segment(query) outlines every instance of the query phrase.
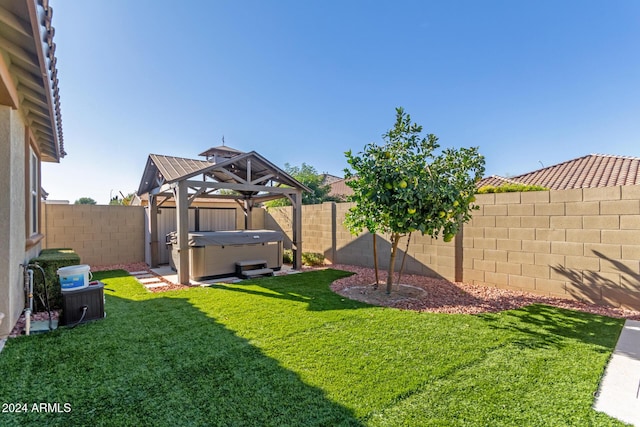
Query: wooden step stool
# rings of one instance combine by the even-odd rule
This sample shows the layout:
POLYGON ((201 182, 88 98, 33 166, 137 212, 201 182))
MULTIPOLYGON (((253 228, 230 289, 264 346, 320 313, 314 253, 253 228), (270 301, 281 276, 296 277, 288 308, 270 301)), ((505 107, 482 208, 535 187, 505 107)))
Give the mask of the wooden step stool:
POLYGON ((236 269, 236 275, 242 278, 247 279, 266 276, 273 276, 274 274, 273 270, 267 267, 267 262, 264 260, 247 260, 243 261, 239 261, 235 263, 236 269))

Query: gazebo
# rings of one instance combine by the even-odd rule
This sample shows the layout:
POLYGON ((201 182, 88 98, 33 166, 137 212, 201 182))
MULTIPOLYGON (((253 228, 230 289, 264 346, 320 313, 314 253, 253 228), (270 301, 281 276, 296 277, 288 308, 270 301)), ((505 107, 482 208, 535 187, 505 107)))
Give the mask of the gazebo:
POLYGON ((302 192, 311 190, 299 182, 255 151, 245 153, 226 146, 212 147, 199 155, 207 160, 200 160, 153 154, 149 155, 137 194, 141 196, 148 194, 149 204, 149 214, 151 266, 156 267, 158 263, 158 247, 157 216, 158 208, 169 200, 174 200, 177 211, 176 231, 179 261, 176 265, 179 282, 186 285, 190 282, 189 271, 188 235, 189 231, 188 212, 189 206, 197 199, 209 198, 234 200, 244 209, 245 229, 252 229, 252 209, 258 203, 285 197, 289 199, 293 207, 292 229, 293 269, 301 268, 302 241, 301 237, 301 220, 302 192))

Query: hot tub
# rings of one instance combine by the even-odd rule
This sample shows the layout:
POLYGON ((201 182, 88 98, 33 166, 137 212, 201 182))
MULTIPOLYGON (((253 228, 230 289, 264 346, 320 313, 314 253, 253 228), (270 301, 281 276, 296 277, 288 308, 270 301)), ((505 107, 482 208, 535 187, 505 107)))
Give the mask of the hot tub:
MULTIPOLYGON (((283 232, 268 230, 235 230, 227 231, 189 232, 188 238, 189 252, 190 278, 194 280, 235 275, 236 271, 236 262, 252 260, 265 260, 269 269, 278 270, 282 267, 283 237, 283 232)), ((171 245, 170 265, 174 270, 179 263, 177 237, 175 232, 167 235, 167 243, 171 245)))

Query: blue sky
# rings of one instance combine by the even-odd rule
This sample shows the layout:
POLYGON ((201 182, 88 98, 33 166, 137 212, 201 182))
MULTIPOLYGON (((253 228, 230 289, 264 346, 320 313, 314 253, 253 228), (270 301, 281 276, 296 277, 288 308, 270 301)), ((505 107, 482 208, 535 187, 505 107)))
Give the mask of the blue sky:
POLYGON ((149 153, 195 158, 207 148, 220 145, 223 134, 226 145, 245 151, 255 150, 279 166, 309 164, 319 171, 340 175, 346 166, 344 150, 361 151, 368 142, 382 142, 381 135, 394 124, 395 107, 402 106, 425 131, 438 135, 442 147, 478 146, 486 159, 486 174, 515 175, 591 153, 640 156, 640 2, 633 0, 599 1, 509 1, 341 1, 327 0, 217 1, 115 0, 103 1, 52 0, 59 73, 65 150, 69 153, 60 163, 43 165, 43 186, 53 199, 75 200, 85 195, 105 204, 111 195, 136 191, 149 153))

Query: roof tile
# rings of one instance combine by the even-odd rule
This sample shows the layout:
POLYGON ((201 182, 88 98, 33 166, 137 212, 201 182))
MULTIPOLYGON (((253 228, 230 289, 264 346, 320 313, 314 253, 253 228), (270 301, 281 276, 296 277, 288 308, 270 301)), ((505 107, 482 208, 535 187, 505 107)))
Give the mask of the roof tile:
POLYGON ((508 182, 539 185, 555 190, 582 188, 592 188, 631 185, 640 185, 640 158, 636 157, 595 154, 588 155, 513 177, 507 178, 494 175, 483 179, 476 185, 480 187, 486 185, 499 185, 508 182))

